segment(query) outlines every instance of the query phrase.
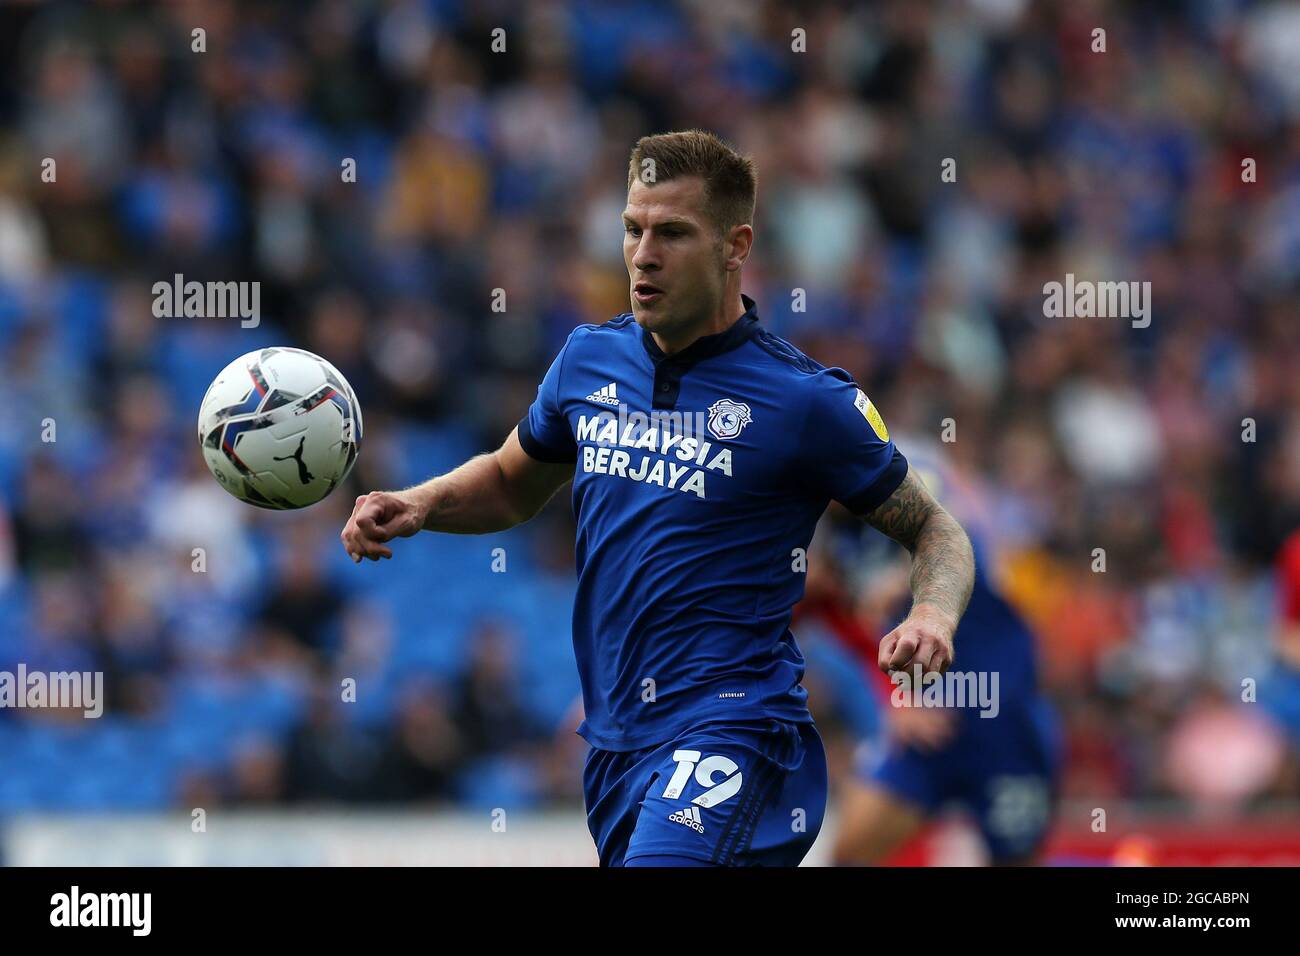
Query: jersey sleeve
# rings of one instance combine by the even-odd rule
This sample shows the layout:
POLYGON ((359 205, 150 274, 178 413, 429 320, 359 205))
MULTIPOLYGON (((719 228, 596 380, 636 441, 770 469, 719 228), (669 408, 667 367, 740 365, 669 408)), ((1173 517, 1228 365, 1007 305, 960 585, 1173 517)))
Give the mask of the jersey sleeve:
POLYGON ((560 383, 566 355, 573 346, 575 330, 555 358, 539 386, 537 396, 518 426, 518 437, 523 450, 535 460, 550 463, 569 463, 577 461, 577 446, 568 422, 562 411, 560 383))
POLYGON ((812 486, 830 499, 837 500, 855 514, 864 515, 882 504, 899 486, 907 474, 908 462, 889 437, 883 418, 864 392, 844 369, 830 368, 814 374, 801 440, 804 448, 802 460, 809 470, 812 486))

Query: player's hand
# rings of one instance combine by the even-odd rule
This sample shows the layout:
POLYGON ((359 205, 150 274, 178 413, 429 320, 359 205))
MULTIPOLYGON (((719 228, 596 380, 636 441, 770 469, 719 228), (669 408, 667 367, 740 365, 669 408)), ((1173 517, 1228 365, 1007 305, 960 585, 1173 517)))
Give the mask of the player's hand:
POLYGON ((356 499, 353 512, 340 535, 343 545, 356 564, 364 557, 376 561, 382 558, 392 559, 392 552, 384 543, 398 537, 409 537, 421 530, 425 516, 423 507, 410 495, 398 492, 371 492, 356 499))
POLYGON ((954 655, 952 638, 958 624, 947 614, 931 604, 917 604, 906 619, 879 642, 878 665, 885 674, 900 670, 913 670, 919 666, 921 674, 942 673, 951 665, 954 655))

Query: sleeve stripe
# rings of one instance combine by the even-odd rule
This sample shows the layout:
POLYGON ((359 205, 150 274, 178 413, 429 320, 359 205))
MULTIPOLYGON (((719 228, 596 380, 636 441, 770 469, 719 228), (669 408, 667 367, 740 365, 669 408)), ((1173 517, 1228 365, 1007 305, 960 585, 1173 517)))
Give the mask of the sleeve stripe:
POLYGON ((577 459, 576 444, 560 449, 543 444, 533 435, 527 414, 518 424, 518 436, 521 447, 532 458, 541 462, 559 464, 575 463, 577 459))
POLYGON ((849 499, 842 502, 853 514, 861 516, 868 514, 885 502, 902 483, 908 471, 908 461, 895 445, 892 458, 884 470, 868 488, 849 499))

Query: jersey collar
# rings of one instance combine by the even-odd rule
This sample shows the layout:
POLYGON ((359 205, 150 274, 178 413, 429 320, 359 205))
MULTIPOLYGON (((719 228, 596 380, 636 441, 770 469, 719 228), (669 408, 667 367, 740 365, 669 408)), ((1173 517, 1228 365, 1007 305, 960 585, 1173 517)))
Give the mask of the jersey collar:
POLYGON ((652 334, 642 327, 640 331, 643 345, 653 361, 657 364, 664 361, 685 366, 692 365, 701 360, 731 351, 748 341, 758 328, 757 306, 753 299, 742 293, 741 300, 746 309, 745 313, 724 331, 710 335, 702 336, 680 352, 666 355, 655 342, 652 334))

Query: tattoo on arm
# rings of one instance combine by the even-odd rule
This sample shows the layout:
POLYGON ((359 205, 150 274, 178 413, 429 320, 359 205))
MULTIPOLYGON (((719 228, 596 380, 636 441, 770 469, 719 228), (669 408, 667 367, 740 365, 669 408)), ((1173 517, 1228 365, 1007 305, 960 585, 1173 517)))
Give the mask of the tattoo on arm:
POLYGON ((954 621, 959 620, 969 600, 974 580, 974 556, 969 540, 960 526, 933 497, 910 468, 904 480, 888 499, 864 518, 868 523, 905 547, 912 553, 911 586, 914 606, 923 603, 934 605, 950 615, 954 621))

